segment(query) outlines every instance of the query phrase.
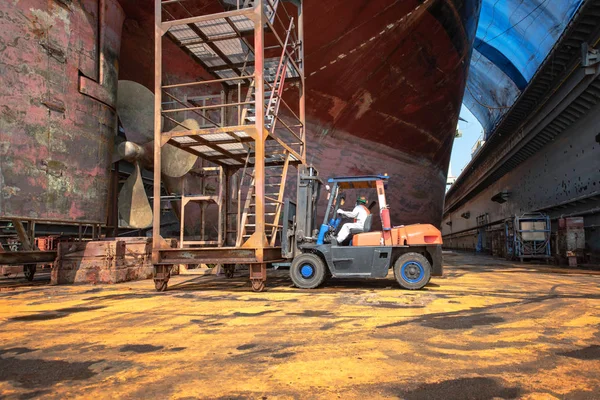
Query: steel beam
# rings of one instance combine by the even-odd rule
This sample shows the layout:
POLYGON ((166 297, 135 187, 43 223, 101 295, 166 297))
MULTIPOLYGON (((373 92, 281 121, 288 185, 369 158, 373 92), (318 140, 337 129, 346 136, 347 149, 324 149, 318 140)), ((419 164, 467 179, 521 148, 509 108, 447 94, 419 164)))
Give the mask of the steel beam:
MULTIPOLYGON (((154 174, 153 197, 153 226, 152 230, 153 238, 153 250, 160 248, 161 243, 159 239, 161 235, 160 231, 161 205, 161 184, 162 180, 161 171, 161 157, 162 121, 161 117, 162 99, 162 37, 164 28, 162 25, 162 7, 161 0, 155 0, 155 77, 155 82, 154 125, 154 174)), ((155 261, 156 255, 153 251, 152 259, 155 261)))
POLYGON ((265 118, 264 89, 264 52, 265 42, 264 27, 266 20, 263 10, 265 0, 258 0, 254 9, 255 15, 255 33, 254 37, 255 59, 255 97, 257 100, 255 106, 255 126, 256 138, 255 149, 255 167, 254 172, 255 186, 254 190, 255 194, 255 220, 254 245, 259 247, 258 259, 262 262, 262 250, 266 239, 265 232, 265 220, 264 216, 265 208, 264 202, 265 190, 265 150, 266 132, 264 124, 265 118))
MULTIPOLYGON (((254 8, 245 8, 243 9, 232 11, 206 15, 197 16, 183 19, 158 23, 157 27, 162 36, 163 32, 167 32, 172 27, 199 23, 219 19, 230 18, 240 16, 244 16, 252 20, 255 18, 254 8)), ((162 10, 159 3, 156 12, 158 11, 158 19, 160 19, 162 10)))
POLYGON ((50 263, 54 262, 57 256, 57 251, 20 251, 18 252, 0 252, 0 265, 20 265, 25 264, 46 263, 50 263))
POLYGON ((280 261, 281 259, 281 247, 271 247, 263 249, 255 248, 227 247, 222 247, 218 248, 195 248, 173 249, 163 249, 159 250, 159 262, 154 264, 164 265, 197 263, 208 264, 257 264, 280 261))

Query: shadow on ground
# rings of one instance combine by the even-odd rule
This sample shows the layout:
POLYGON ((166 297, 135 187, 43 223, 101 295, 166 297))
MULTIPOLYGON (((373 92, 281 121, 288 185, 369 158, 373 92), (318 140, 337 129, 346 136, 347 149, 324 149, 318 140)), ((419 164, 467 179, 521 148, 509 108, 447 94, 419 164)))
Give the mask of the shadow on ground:
MULTIPOLYGON (((269 292, 280 292, 287 291, 291 288, 299 292, 322 293, 329 293, 341 290, 380 290, 384 289, 395 290, 402 290, 396 281, 391 277, 384 279, 343 279, 329 278, 325 282, 317 291, 313 290, 306 290, 295 288, 289 277, 287 270, 279 270, 275 271, 268 271, 267 283, 265 290, 269 292)), ((234 278, 228 278, 218 275, 207 275, 183 277, 184 281, 179 281, 182 277, 180 276, 178 280, 169 284, 168 291, 215 291, 248 292, 251 288, 246 270, 235 274, 234 278)), ((430 288, 440 287, 438 283, 430 282, 422 291, 426 291, 430 288)))

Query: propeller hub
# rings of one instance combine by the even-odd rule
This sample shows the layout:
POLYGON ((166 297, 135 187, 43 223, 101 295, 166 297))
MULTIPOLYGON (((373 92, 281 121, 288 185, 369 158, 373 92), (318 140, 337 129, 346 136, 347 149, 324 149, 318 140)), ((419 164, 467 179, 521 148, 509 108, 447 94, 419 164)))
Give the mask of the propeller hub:
POLYGON ((128 141, 120 143, 117 150, 120 156, 124 159, 130 162, 134 162, 144 156, 145 152, 143 148, 135 143, 128 141))

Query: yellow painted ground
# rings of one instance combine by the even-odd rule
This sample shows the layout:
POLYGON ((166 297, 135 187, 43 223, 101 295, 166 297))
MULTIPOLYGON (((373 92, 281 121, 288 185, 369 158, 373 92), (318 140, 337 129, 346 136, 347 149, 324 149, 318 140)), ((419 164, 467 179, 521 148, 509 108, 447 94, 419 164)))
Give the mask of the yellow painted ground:
POLYGON ((292 288, 285 271, 270 272, 268 292, 252 293, 241 274, 232 280, 210 276, 180 276, 172 279, 167 293, 155 293, 152 281, 106 286, 48 286, 40 279, 33 285, 18 279, 0 279, 0 398, 79 398, 83 399, 158 398, 255 398, 259 399, 320 398, 492 399, 497 398, 554 399, 600 399, 600 274, 535 266, 520 266, 488 258, 457 254, 445 254, 446 277, 433 279, 424 291, 412 292, 401 290, 392 279, 375 281, 331 281, 323 288, 307 292, 292 288))

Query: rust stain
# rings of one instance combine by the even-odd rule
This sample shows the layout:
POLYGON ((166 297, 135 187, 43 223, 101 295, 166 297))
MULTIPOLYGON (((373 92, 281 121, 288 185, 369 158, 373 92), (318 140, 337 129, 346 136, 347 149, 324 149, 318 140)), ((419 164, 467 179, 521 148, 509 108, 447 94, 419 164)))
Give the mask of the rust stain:
POLYGON ((371 95, 368 91, 364 91, 360 96, 357 101, 358 105, 358 110, 356 114, 356 119, 360 119, 366 112, 370 110, 370 107, 374 100, 371 95))
POLYGON ((0 188, 2 200, 0 204, 0 218, 32 218, 104 223, 109 183, 109 170, 116 124, 116 114, 110 106, 116 97, 117 67, 120 50, 121 28, 124 14, 117 0, 85 0, 73 1, 24 0, 3 2, 0 8, 0 50, 4 67, 0 92, 0 168, 0 188), (79 76, 89 76, 87 88, 101 100, 81 94, 79 84, 79 76))

